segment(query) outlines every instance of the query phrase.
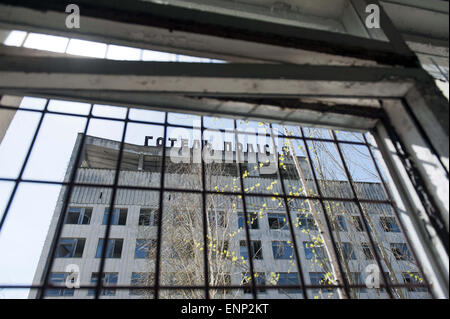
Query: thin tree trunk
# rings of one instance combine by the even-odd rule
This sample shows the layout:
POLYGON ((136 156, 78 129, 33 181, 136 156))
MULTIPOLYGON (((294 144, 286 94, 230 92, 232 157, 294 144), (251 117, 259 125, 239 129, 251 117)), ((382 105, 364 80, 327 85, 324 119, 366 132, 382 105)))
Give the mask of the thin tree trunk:
MULTIPOLYGON (((332 272, 334 274, 337 284, 343 285, 344 281, 343 275, 340 270, 338 262, 338 257, 335 250, 333 248, 332 242, 321 220, 317 211, 316 211, 314 203, 309 200, 307 200, 308 205, 311 211, 318 226, 320 235, 322 239, 328 258, 330 261, 332 272)), ((307 197, 309 193, 307 184, 306 179, 297 157, 296 158, 294 149, 291 139, 288 139, 294 163, 303 185, 303 191, 307 197)), ((342 288, 338 288, 338 293, 341 299, 348 299, 349 296, 344 292, 342 288)), ((285 126, 283 126, 285 133, 288 134, 288 132, 285 126)))

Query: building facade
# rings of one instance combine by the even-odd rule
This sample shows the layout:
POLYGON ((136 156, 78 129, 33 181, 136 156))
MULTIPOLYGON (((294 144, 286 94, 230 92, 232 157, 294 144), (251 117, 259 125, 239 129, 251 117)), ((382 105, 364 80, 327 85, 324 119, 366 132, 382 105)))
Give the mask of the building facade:
MULTIPOLYGON (((87 135, 83 146, 79 134, 66 175, 76 166, 74 157, 79 148, 83 148, 76 179, 78 183, 104 185, 100 187, 75 187, 70 199, 50 278, 55 285, 64 285, 74 264, 78 269, 81 286, 96 285, 103 245, 107 244, 103 285, 148 286, 154 283, 156 241, 159 211, 162 147, 125 144, 118 185, 124 187, 117 190, 114 209, 111 218, 109 208, 111 199, 113 182, 121 143, 87 135), (112 222, 108 244, 103 240, 108 219, 112 222)), ((248 256, 242 198, 238 195, 240 188, 236 162, 206 166, 205 183, 212 194, 207 195, 209 268, 210 286, 242 285, 243 289, 231 290, 212 290, 212 298, 251 298, 248 256)), ((241 166, 244 183, 251 241, 250 248, 258 285, 285 286, 300 284, 286 208, 283 201, 268 195, 283 193, 276 174, 259 174, 262 164, 248 163, 246 154, 241 166), (259 197, 257 192, 268 196, 259 197)), ((165 191, 164 199, 161 268, 161 286, 195 286, 204 284, 202 225, 202 200, 200 194, 165 191)), ((297 244, 300 264, 306 284, 317 285, 329 283, 334 272, 329 251, 321 231, 326 225, 322 208, 313 201, 286 198, 297 244)), ((332 233, 339 248, 338 255, 346 276, 352 284, 365 284, 367 266, 376 264, 356 206, 351 202, 332 201, 326 207, 331 223, 332 233)), ((364 209, 387 274, 393 284, 422 282, 391 207, 384 204, 366 203, 364 209)), ((313 193, 315 188, 307 162, 304 158, 297 157, 297 167, 291 155, 285 154, 282 173, 289 195, 313 193)), ((172 163, 174 157, 166 159, 165 188, 198 189, 203 177, 195 164, 172 163)), ((34 280, 36 284, 41 283, 67 190, 63 187, 53 216, 34 280)), ((153 294, 144 290, 103 288, 101 298, 151 298, 153 294)), ((94 298, 94 289, 47 289, 46 298, 94 298)), ((344 198, 350 191, 348 182, 335 180, 320 180, 326 197, 344 198)), ((300 288, 266 289, 262 288, 257 290, 259 298, 304 298, 300 288)), ((381 201, 386 196, 380 183, 357 183, 357 188, 362 197, 381 201)), ((387 294, 381 289, 356 288, 351 290, 354 298, 387 298, 387 294)), ((177 291, 171 290, 161 294, 162 298, 202 298, 203 289, 177 291)), ((394 296, 401 298, 429 298, 426 288, 402 289, 394 290, 394 296)), ((339 298, 339 290, 311 288, 308 292, 308 298, 339 298)), ((178 154, 169 147, 166 154, 178 154)), ((29 297, 36 298, 36 291, 31 291, 29 297)))

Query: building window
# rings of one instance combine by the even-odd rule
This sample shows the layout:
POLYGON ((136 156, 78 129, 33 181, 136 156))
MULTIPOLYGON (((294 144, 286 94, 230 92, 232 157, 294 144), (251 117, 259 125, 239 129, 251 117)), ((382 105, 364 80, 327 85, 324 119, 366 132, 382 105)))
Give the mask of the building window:
MULTIPOLYGON (((360 272, 351 272, 350 274, 351 284, 354 285, 365 285, 365 284, 360 272)), ((358 293, 365 293, 367 292, 366 288, 352 288, 358 293)))
POLYGON ((300 230, 311 231, 317 231, 317 226, 313 217, 309 217, 309 215, 303 214, 299 214, 298 217, 299 228, 300 230))
MULTIPOLYGON (((366 260, 373 260, 375 259, 371 249, 371 246, 367 243, 362 243, 363 252, 366 258, 366 260)), ((381 255, 381 251, 380 247, 376 244, 376 248, 379 255, 381 255)))
POLYGON ((286 214, 279 214, 271 213, 269 214, 268 215, 268 220, 270 229, 288 230, 288 226, 286 218, 286 214))
POLYGON ((334 222, 331 223, 331 227, 335 232, 337 226, 338 231, 343 232, 347 232, 347 227, 344 216, 336 216, 334 222))
MULTIPOLYGON (((102 285, 105 286, 109 286, 116 285, 118 281, 118 273, 103 273, 102 280, 102 285)), ((103 288, 101 291, 101 295, 104 296, 115 296, 117 290, 108 288, 103 288)), ((92 273, 91 280, 91 285, 96 285, 98 281, 98 273, 92 273)), ((92 296, 95 295, 95 289, 89 289, 88 294, 88 296, 92 296)))
POLYGON ((293 250, 289 243, 288 242, 280 241, 273 241, 272 244, 272 249, 274 257, 274 259, 292 259, 293 257, 293 250))
MULTIPOLYGON (((107 245, 106 250, 106 254, 105 258, 121 258, 122 249, 123 245, 123 239, 109 239, 107 245)), ((99 239, 99 240, 96 253, 96 258, 101 258, 104 243, 104 239, 99 239)))
POLYGON ((304 249, 305 253, 305 256, 307 260, 316 259, 323 260, 326 258, 326 254, 325 250, 323 246, 318 246, 313 242, 303 242, 304 249))
POLYGON ((364 230, 363 224, 360 216, 350 216, 350 219, 351 223, 356 230, 356 231, 361 232, 365 231, 364 230))
MULTIPOLYGON (((126 225, 127 213, 127 209, 123 208, 115 208, 112 215, 111 225, 126 225)), ((105 208, 105 212, 103 218, 102 224, 107 226, 110 214, 110 210, 109 208, 105 208)))
POLYGON ((380 217, 380 223, 382 227, 385 232, 392 232, 399 233, 401 232, 399 227, 394 217, 380 217))
MULTIPOLYGON (((244 294, 249 294, 252 292, 251 287, 252 287, 251 278, 251 274, 248 272, 244 273, 242 273, 242 278, 241 283, 244 287, 244 294)), ((255 284, 261 286, 265 286, 266 282, 265 273, 256 273, 254 274, 255 278, 255 284)), ((258 292, 263 293, 267 292, 265 288, 257 288, 258 292)))
POLYGON ((92 208, 86 208, 70 207, 67 213, 65 224, 84 225, 89 225, 91 220, 92 212, 92 208))
MULTIPOLYGON (((249 213, 249 229, 259 229, 259 222, 257 213, 249 213)), ((244 228, 244 219, 245 221, 244 215, 243 213, 239 213, 238 216, 238 228, 244 228)))
MULTIPOLYGON (((134 286, 150 286, 154 285, 154 273, 144 272, 133 272, 131 276, 131 285, 134 286)), ((140 296, 145 295, 152 293, 152 290, 138 289, 131 289, 130 291, 130 295, 136 295, 140 296)))
MULTIPOLYGON (((386 278, 389 285, 391 286, 394 284, 393 281, 393 276, 388 272, 384 272, 385 278, 386 278)), ((379 277, 380 279, 380 284, 385 284, 383 278, 382 274, 380 273, 379 277)), ((374 288, 379 292, 386 292, 385 288, 374 288)), ((398 296, 397 290, 391 287, 393 293, 398 296)))
POLYGON ((57 248, 56 255, 57 258, 81 258, 82 256, 85 244, 85 239, 73 238, 61 238, 61 239, 57 248))
MULTIPOLYGON (((254 259, 262 260, 263 258, 262 250, 261 241, 257 240, 253 241, 251 241, 250 245, 250 249, 252 256, 253 260, 254 259)), ((244 258, 244 259, 248 259, 248 250, 247 246, 246 241, 240 241, 240 256, 244 258)))
POLYGON ((342 243, 343 250, 344 256, 347 260, 356 260, 356 255, 354 251, 353 245, 350 243, 342 243))
MULTIPOLYGON (((50 288, 46 290, 46 296, 49 297, 73 296, 74 296, 74 289, 62 288, 50 288)), ((51 273, 50 275, 50 279, 49 281, 52 285, 65 287, 66 282, 67 278, 69 275, 69 273, 51 273)), ((76 279, 74 278, 73 278, 72 282, 76 279)))
POLYGON ((139 217, 139 221, 138 225, 141 226, 157 226, 158 224, 159 213, 159 209, 145 209, 141 208, 140 211, 139 217))
POLYGON ((152 239, 137 239, 136 241, 135 256, 136 259, 143 259, 154 258, 156 251, 156 240, 152 239))
MULTIPOLYGON (((289 273, 281 272, 276 274, 276 284, 280 286, 298 286, 300 285, 299 280, 297 273, 289 273)), ((290 289, 282 288, 278 289, 278 292, 282 294, 294 294, 301 293, 301 292, 300 288, 295 288, 290 289)))
POLYGON ((312 285, 322 285, 326 283, 325 277, 325 273, 321 272, 312 272, 310 273, 309 273, 311 284, 312 285))
MULTIPOLYGON (((423 284, 423 280, 419 273, 415 272, 410 272, 406 273, 403 273, 403 279, 405 284, 423 284)), ((416 288, 408 288, 406 289, 410 292, 428 292, 428 289, 425 287, 418 287, 416 288)))
MULTIPOLYGON (((310 272, 309 275, 311 283, 311 285, 330 285, 332 284, 327 278, 325 273, 323 272, 310 272)), ((322 289, 313 289, 314 293, 317 294, 322 289)), ((325 288, 329 291, 331 291, 334 289, 332 288, 325 288)))
POLYGON ((366 260, 374 260, 374 257, 371 249, 369 245, 370 244, 364 243, 362 245, 363 252, 366 258, 366 260))
POLYGON ((397 260, 411 260, 411 256, 408 248, 406 244, 407 243, 391 243, 391 250, 397 260))

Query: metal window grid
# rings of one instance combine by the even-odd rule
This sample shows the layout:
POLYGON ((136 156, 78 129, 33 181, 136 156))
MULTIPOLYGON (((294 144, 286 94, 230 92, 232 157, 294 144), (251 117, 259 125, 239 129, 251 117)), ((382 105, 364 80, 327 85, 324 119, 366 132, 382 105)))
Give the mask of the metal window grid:
MULTIPOLYGON (((43 279, 40 285, 2 285, 0 288, 11 289, 29 288, 38 290, 38 298, 44 298, 46 290, 61 287, 51 284, 50 277, 58 242, 61 237, 65 218, 68 211, 70 198, 75 187, 88 187, 112 189, 110 206, 113 211, 118 190, 126 189, 154 191, 159 191, 159 215, 157 227, 155 278, 155 285, 141 286, 133 285, 127 286, 115 285, 113 289, 145 289, 154 292, 154 299, 159 298, 161 290, 177 290, 190 289, 204 290, 205 298, 209 299, 211 289, 244 289, 244 286, 213 286, 209 284, 208 261, 206 196, 218 193, 206 189, 205 178, 205 168, 203 157, 201 162, 202 178, 202 190, 165 188, 165 178, 168 132, 168 127, 176 127, 199 130, 196 126, 169 124, 167 111, 163 123, 129 119, 130 107, 128 107, 125 119, 108 118, 92 115, 93 104, 90 105, 89 115, 71 114, 48 110, 50 99, 48 99, 43 110, 20 108, 19 111, 40 113, 40 118, 17 178, 6 178, 0 177, 0 181, 15 182, 0 222, 0 233, 3 228, 20 183, 29 183, 59 185, 66 187, 63 204, 45 268, 43 279), (57 114, 67 116, 87 118, 80 145, 84 146, 91 119, 102 119, 110 121, 118 121, 124 123, 113 185, 81 183, 76 182, 76 175, 82 155, 82 146, 77 151, 74 165, 69 175, 69 179, 64 181, 36 180, 22 178, 44 119, 47 114, 57 114), (164 194, 169 192, 201 194, 202 200, 204 255, 204 271, 205 281, 204 285, 186 286, 161 286, 161 251, 163 231, 162 225, 163 219, 164 194), (164 142, 162 146, 161 178, 159 187, 144 187, 119 185, 119 177, 124 149, 126 132, 129 123, 147 124, 164 127, 164 142)), ((249 258, 251 282, 250 287, 253 298, 258 299, 258 289, 301 289, 303 298, 309 299, 309 289, 324 288, 343 289, 345 296, 350 297, 350 289, 366 288, 364 284, 349 284, 349 278, 343 277, 343 282, 335 285, 308 285, 305 280, 299 255, 299 247, 296 240, 288 200, 293 199, 313 200, 320 203, 328 232, 332 241, 334 253, 339 251, 334 238, 330 221, 325 204, 329 201, 356 203, 363 225, 363 229, 369 240, 369 246, 378 266, 383 269, 381 259, 373 238, 369 230, 369 226, 361 205, 369 203, 387 204, 393 209, 397 221, 406 237, 406 241, 421 273, 423 273, 420 261, 414 253, 407 235, 380 169, 376 161, 372 147, 364 134, 364 142, 339 140, 336 132, 332 130, 332 138, 307 137, 301 127, 301 136, 276 135, 268 134, 272 139, 279 138, 303 141, 305 146, 307 141, 327 142, 336 145, 340 159, 343 164, 347 180, 351 188, 352 197, 346 198, 324 196, 315 171, 310 151, 305 147, 308 161, 318 195, 287 195, 283 175, 277 161, 277 176, 281 183, 282 193, 278 195, 258 193, 249 194, 245 192, 241 163, 239 159, 240 153, 236 152, 238 173, 241 186, 239 193, 222 191, 221 195, 241 196, 245 220, 245 236, 247 243, 251 242, 251 234, 249 226, 249 213, 246 203, 246 197, 275 197, 284 201, 300 284, 296 286, 288 285, 258 285, 255 279, 255 269, 252 258, 249 258), (347 144, 365 146, 368 150, 387 197, 386 200, 363 199, 359 197, 343 154, 341 146, 347 144)), ((385 289, 390 299, 395 297, 393 290, 397 288, 427 288, 434 298, 428 281, 424 276, 424 284, 413 283, 395 284, 390 282, 383 270, 381 289, 385 289)), ((100 298, 104 286, 100 279, 95 286, 83 285, 79 289, 95 289, 95 298, 100 298)), ((103 245, 98 273, 100 278, 105 272, 106 245, 103 245)), ((112 215, 110 213, 104 236, 105 241, 110 240, 112 215)), ((235 140, 238 143, 238 135, 251 133, 239 131, 235 120, 233 120, 235 140)), ((202 115, 200 128, 202 140, 205 128, 202 115)), ((344 273, 341 259, 337 258, 340 272, 344 273)), ((0 105, 0 109, 17 110, 14 108, 0 105)), ((252 256, 250 247, 248 243, 248 255, 252 256)), ((270 124, 271 134, 274 128, 270 124)), ((278 154, 276 148, 273 154, 278 154)))

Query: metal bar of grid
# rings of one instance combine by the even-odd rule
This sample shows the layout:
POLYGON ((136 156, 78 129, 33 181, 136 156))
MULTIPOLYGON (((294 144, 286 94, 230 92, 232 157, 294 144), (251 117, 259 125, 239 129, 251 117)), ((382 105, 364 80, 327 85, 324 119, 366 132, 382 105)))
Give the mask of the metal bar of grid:
POLYGON ((202 115, 201 120, 201 125, 200 129, 201 137, 201 161, 202 195, 202 212, 203 222, 202 229, 203 227, 204 257, 204 265, 205 287, 205 298, 210 300, 209 279, 209 272, 208 249, 208 212, 206 208, 207 204, 206 193, 206 181, 205 174, 204 151, 205 146, 203 142, 204 134, 204 119, 202 115))
MULTIPOLYGON (((332 250, 330 250, 330 254, 333 254, 338 264, 338 268, 340 268, 335 271, 339 271, 342 276, 344 292, 347 297, 351 297, 348 280, 345 275, 345 274, 340 257, 338 256, 338 252, 336 241, 333 235, 330 220, 324 203, 322 191, 317 178, 316 171, 313 164, 312 157, 309 150, 308 146, 305 140, 303 140, 307 157, 309 163, 315 186, 317 190, 319 197, 319 202, 320 202, 328 232, 332 245, 332 250)), ((306 136, 304 135, 304 128, 300 127, 302 137, 306 136)))
POLYGON ((111 229, 116 196, 118 189, 117 187, 119 183, 120 172, 126 137, 128 124, 128 120, 130 108, 127 108, 126 118, 125 118, 120 146, 117 161, 116 170, 114 174, 114 182, 110 201, 109 212, 106 225, 105 232, 101 254, 101 258, 97 277, 97 281, 95 293, 95 299, 99 299, 101 292, 103 284, 103 277, 106 260, 106 254, 109 243, 109 240, 111 229))
MULTIPOLYGON (((358 198, 358 195, 354 185, 354 182, 349 170, 346 162, 341 148, 337 139, 336 134, 334 130, 331 131, 333 137, 335 141, 335 145, 338 152, 339 157, 344 169, 347 178, 353 195, 356 200, 356 204, 358 208, 360 216, 363 222, 364 230, 368 237, 371 247, 373 256, 374 256, 382 276, 384 282, 387 288, 387 292, 390 299, 394 298, 393 294, 391 290, 389 282, 383 269, 384 269, 373 238, 370 232, 370 227, 365 216, 364 211, 358 198)), ((392 276, 396 276, 393 273, 392 276)))
MULTIPOLYGON (((287 194, 284 179, 280 169, 278 152, 273 134, 273 128, 271 123, 270 128, 271 132, 274 151, 275 160, 277 168, 277 174, 280 181, 282 193, 290 232, 294 250, 295 261, 297 265, 298 276, 300 280, 300 285, 303 292, 304 299, 309 299, 307 290, 305 287, 305 280, 300 260, 298 247, 296 237, 294 230, 287 194)), ((292 155, 295 156, 295 154, 292 155)))
POLYGON ((376 160, 375 156, 371 147, 370 147, 365 134, 363 134, 363 139, 367 144, 367 148, 377 173, 379 179, 387 196, 392 203, 391 206, 394 212, 396 220, 399 225, 403 235, 404 235, 407 243, 408 248, 412 255, 414 260, 417 264, 417 266, 424 279, 425 285, 427 286, 428 290, 433 298, 434 300, 436 297, 432 290, 430 289, 430 285, 429 281, 425 275, 422 265, 420 261, 417 257, 417 255, 411 244, 410 238, 408 234, 405 230, 404 224, 399 216, 399 212, 397 206, 393 200, 388 186, 381 172, 381 170, 376 160))
POLYGON ((73 191, 79 164, 81 159, 82 150, 83 150, 86 137, 89 127, 91 120, 93 105, 91 104, 80 143, 76 151, 76 155, 72 170, 71 171, 69 176, 67 185, 62 186, 67 188, 64 195, 63 204, 57 224, 54 237, 53 237, 48 257, 44 268, 43 285, 43 289, 39 291, 38 298, 42 300, 45 296, 45 292, 48 286, 51 273, 56 256, 56 250, 63 230, 65 217, 67 213, 68 208, 70 199, 73 191))
MULTIPOLYGON (((248 258, 251 278, 251 287, 253 298, 257 300, 257 293, 254 267, 253 260, 252 245, 249 226, 250 223, 249 214, 247 210, 246 200, 245 193, 244 189, 245 189, 243 178, 241 160, 239 151, 236 146, 237 151, 236 152, 236 165, 240 182, 240 195, 242 202, 244 213, 244 225, 246 237, 247 245, 248 258)), ((234 132, 235 138, 235 145, 237 146, 239 142, 238 135, 236 131, 234 132)), ((233 119, 233 126, 234 130, 238 129, 237 128, 237 121, 233 119)))
POLYGON ((162 232, 163 220, 164 198, 164 194, 165 190, 164 187, 165 183, 166 153, 167 130, 168 124, 168 114, 166 111, 164 122, 164 128, 162 150, 161 176, 160 180, 159 207, 159 214, 157 232, 156 262, 155 265, 155 288, 154 299, 158 299, 160 290, 161 255, 162 245, 162 232))

